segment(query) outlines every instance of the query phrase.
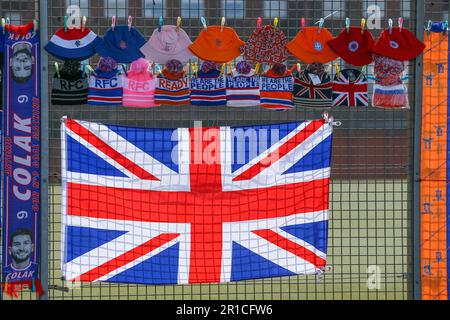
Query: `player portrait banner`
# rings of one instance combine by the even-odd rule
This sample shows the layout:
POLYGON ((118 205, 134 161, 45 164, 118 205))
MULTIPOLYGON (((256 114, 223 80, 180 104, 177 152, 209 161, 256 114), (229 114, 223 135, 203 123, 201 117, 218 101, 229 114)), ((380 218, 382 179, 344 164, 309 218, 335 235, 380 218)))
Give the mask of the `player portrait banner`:
POLYGON ((332 125, 329 121, 317 120, 293 123, 239 127, 205 127, 162 129, 124 127, 63 118, 61 127, 62 147, 62 273, 67 281, 136 283, 161 285, 223 282, 314 273, 321 272, 326 264, 328 225, 330 162, 332 139, 332 125))
POLYGON ((448 252, 450 245, 450 227, 449 223, 450 205, 450 192, 448 184, 450 180, 450 164, 449 160, 450 142, 449 130, 450 126, 449 99, 449 63, 450 59, 449 46, 449 35, 441 32, 430 32, 426 31, 424 37, 426 47, 423 58, 423 85, 421 155, 421 180, 420 184, 421 202, 421 235, 420 244, 421 264, 422 300, 447 300, 449 296, 449 268, 450 264, 448 252))
POLYGON ((4 68, 4 108, 3 117, 4 153, 2 158, 4 165, 2 178, 3 182, 3 229, 3 264, 2 277, 3 283, 36 283, 38 277, 40 198, 40 55, 39 30, 33 31, 33 22, 25 26, 12 27, 5 35, 4 68))

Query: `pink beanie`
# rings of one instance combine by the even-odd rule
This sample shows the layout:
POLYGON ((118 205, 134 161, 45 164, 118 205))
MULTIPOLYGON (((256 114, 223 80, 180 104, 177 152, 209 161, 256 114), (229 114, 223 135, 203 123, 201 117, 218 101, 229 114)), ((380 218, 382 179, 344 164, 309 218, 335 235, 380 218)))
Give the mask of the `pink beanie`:
POLYGON ((123 105, 130 107, 139 107, 143 108, 157 106, 155 102, 155 94, 156 80, 154 75, 147 70, 150 64, 145 58, 139 58, 131 63, 130 69, 124 77, 123 92, 123 105))

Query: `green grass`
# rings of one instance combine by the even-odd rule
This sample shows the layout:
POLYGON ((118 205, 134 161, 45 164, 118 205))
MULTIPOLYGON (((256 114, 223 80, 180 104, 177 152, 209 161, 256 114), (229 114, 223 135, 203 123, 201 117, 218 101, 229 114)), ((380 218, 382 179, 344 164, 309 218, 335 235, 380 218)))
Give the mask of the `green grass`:
MULTIPOLYGON (((410 253, 408 247, 409 225, 407 181, 401 180, 389 180, 355 181, 333 181, 331 188, 331 202, 328 250, 328 264, 332 266, 332 270, 324 274, 323 279, 312 276, 298 276, 220 284, 169 286, 159 286, 123 285, 104 283, 88 284, 84 283, 81 288, 74 288, 66 292, 54 289, 50 290, 50 298, 57 299, 242 299, 408 299, 408 263, 410 263, 410 253), (371 265, 377 265, 381 272, 380 289, 370 291, 367 286, 367 267, 371 265)), ((50 257, 50 286, 67 287, 68 283, 60 280, 60 220, 61 216, 60 205, 61 201, 60 186, 55 185, 50 188, 50 257)))

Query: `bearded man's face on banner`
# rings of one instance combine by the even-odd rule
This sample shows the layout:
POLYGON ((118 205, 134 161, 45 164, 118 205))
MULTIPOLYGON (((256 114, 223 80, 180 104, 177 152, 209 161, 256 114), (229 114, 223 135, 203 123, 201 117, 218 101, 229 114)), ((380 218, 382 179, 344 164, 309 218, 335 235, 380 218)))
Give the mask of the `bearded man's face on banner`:
POLYGON ((16 264, 29 264, 31 256, 33 252, 33 248, 34 246, 30 234, 19 234, 12 237, 11 245, 9 249, 11 257, 13 261, 13 265, 16 264))

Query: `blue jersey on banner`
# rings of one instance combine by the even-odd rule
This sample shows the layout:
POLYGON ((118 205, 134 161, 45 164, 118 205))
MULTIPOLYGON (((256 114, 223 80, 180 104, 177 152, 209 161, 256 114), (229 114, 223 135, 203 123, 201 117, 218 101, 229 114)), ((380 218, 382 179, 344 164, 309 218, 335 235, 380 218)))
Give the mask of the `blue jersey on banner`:
POLYGON ((11 282, 26 281, 37 277, 38 269, 39 246, 40 192, 40 86, 39 31, 34 32, 30 28, 27 33, 19 33, 9 32, 5 35, 4 44, 4 110, 3 115, 4 153, 1 158, 4 164, 3 177, 4 190, 3 217, 3 269, 2 280, 7 279, 11 282))

